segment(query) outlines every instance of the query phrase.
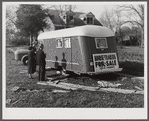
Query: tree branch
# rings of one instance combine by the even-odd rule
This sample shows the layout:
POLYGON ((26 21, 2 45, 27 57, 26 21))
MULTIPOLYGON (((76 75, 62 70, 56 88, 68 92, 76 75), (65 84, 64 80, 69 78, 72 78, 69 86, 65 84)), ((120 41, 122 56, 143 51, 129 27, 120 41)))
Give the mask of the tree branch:
POLYGON ((136 21, 126 21, 122 24, 129 23, 133 23, 131 24, 135 23, 139 25, 143 28, 144 28, 143 25, 136 21))

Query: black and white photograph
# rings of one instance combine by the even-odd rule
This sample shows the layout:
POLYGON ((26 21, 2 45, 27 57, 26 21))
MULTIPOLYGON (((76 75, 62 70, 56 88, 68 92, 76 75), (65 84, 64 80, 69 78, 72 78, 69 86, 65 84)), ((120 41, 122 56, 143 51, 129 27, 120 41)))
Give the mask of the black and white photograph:
POLYGON ((147 2, 132 1, 128 2, 106 2, 102 1, 70 2, 57 2, 51 1, 43 2, 35 1, 27 2, 23 1, 19 2, 6 2, 2 1, 2 68, 3 72, 2 79, 2 119, 76 119, 134 119, 147 119, 148 102, 147 95, 147 88, 148 84, 147 79, 147 8, 147 2))

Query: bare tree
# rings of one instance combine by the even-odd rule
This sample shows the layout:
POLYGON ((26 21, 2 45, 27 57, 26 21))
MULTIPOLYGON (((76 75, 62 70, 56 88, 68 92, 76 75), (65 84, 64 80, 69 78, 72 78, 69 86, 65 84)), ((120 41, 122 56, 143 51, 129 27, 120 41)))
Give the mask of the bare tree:
POLYGON ((9 27, 15 26, 16 17, 15 10, 15 6, 11 5, 10 5, 6 7, 6 27, 10 26, 9 27))
POLYGON ((109 10, 105 9, 105 10, 102 14, 102 15, 99 19, 100 22, 105 26, 109 28, 114 31, 118 28, 120 28, 122 24, 123 25, 124 24, 124 20, 122 19, 122 15, 121 11, 120 11, 116 9, 109 10))
POLYGON ((99 19, 99 20, 103 25, 104 26, 108 27, 109 28, 114 32, 120 33, 117 35, 119 35, 119 39, 118 43, 122 41, 123 35, 121 31, 121 27, 124 23, 124 20, 122 18, 122 14, 120 10, 115 9, 117 7, 113 7, 115 8, 111 10, 107 10, 106 8, 102 15, 99 19))
POLYGON ((142 34, 142 35, 141 39, 142 37, 140 44, 141 42, 140 46, 143 47, 144 45, 144 6, 143 4, 135 5, 130 4, 128 5, 118 5, 113 8, 115 9, 109 10, 111 11, 105 10, 103 13, 100 19, 99 19, 102 24, 107 27, 114 31, 115 30, 119 32, 120 34, 121 32, 121 26, 127 23, 131 23, 134 27, 135 24, 135 26, 137 25, 142 31, 141 30, 142 34))
POLYGON ((16 6, 10 5, 6 7, 6 28, 9 29, 14 29, 15 28, 16 20, 15 7, 16 6))
POLYGON ((141 28, 142 32, 141 47, 145 46, 144 45, 144 5, 143 4, 135 5, 129 4, 131 5, 125 5, 117 6, 117 8, 121 11, 125 11, 126 12, 125 17, 126 15, 127 19, 125 22, 126 23, 130 23, 134 25, 137 25, 141 28))
POLYGON ((16 10, 16 6, 14 5, 7 5, 6 8, 6 39, 8 44, 12 38, 13 38, 16 31, 17 31, 16 24, 16 16, 15 12, 16 10))
POLYGON ((105 26, 109 28, 114 31, 114 25, 113 20, 114 22, 113 18, 113 14, 114 14, 113 9, 112 11, 108 11, 106 8, 105 11, 104 11, 99 19, 100 22, 105 26))
POLYGON ((76 7, 76 5, 51 5, 50 8, 53 8, 58 11, 62 12, 66 11, 65 12, 69 10, 74 11, 76 7))

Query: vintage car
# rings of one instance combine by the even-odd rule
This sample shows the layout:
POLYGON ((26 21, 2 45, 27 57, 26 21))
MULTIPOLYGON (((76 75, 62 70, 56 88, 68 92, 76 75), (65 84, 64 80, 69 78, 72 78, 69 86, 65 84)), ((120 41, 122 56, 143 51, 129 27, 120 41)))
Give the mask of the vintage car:
POLYGON ((27 66, 28 60, 28 54, 29 50, 27 49, 17 49, 14 53, 15 60, 21 60, 25 66, 26 64, 27 66))

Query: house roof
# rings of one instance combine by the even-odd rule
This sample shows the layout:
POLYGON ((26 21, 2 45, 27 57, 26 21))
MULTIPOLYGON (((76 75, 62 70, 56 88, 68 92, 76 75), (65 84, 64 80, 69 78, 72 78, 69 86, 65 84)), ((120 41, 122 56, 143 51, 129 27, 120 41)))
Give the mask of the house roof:
POLYGON ((67 28, 54 31, 45 32, 41 34, 38 36, 38 40, 46 39, 55 38, 64 37, 79 36, 97 37, 109 37, 114 36, 113 30, 112 32, 109 28, 101 26, 91 25, 85 25, 83 26, 75 27, 71 28, 67 28))
POLYGON ((103 26, 95 17, 94 20, 94 25, 98 25, 103 26))
POLYGON ((91 16, 96 17, 90 12, 88 13, 80 14, 79 18, 86 17, 87 16, 91 16))
MULTIPOLYGON (((52 19, 53 24, 57 25, 61 24, 59 25, 64 25, 65 24, 63 20, 61 19, 59 15, 60 13, 60 11, 58 10, 53 10, 51 8, 49 11, 51 21, 52 19)), ((78 26, 85 25, 84 21, 79 18, 80 15, 86 15, 84 13, 80 12, 74 12, 74 23, 72 20, 69 24, 71 27, 71 25, 78 26)), ((94 24, 97 25, 102 26, 102 25, 95 17, 94 22, 94 24)), ((92 13, 90 12, 86 14, 92 13)))
POLYGON ((60 11, 56 10, 49 9, 49 15, 51 16, 49 16, 53 23, 54 24, 58 24, 56 25, 61 24, 63 24, 61 25, 65 24, 63 20, 61 19, 59 15, 60 13, 60 11))
POLYGON ((72 11, 67 11, 66 14, 69 15, 74 15, 74 12, 72 11))

